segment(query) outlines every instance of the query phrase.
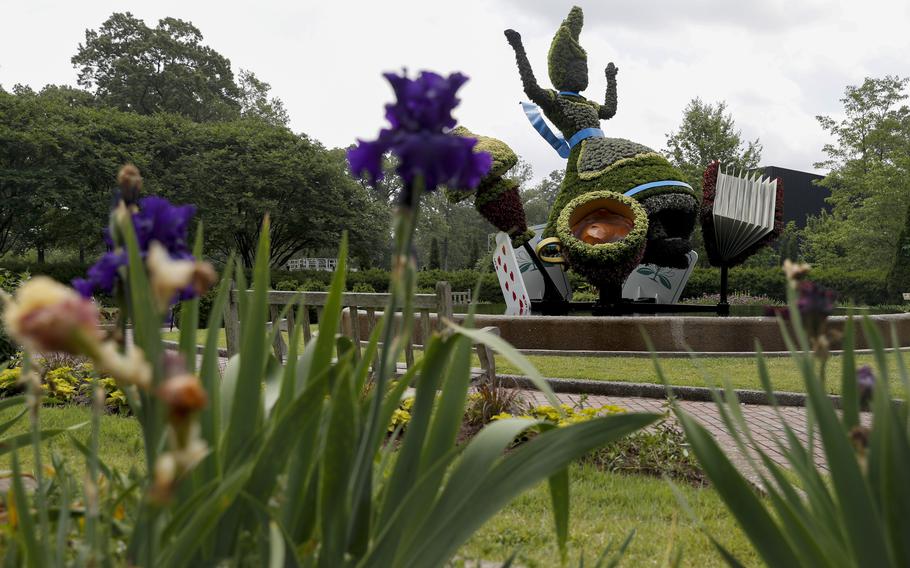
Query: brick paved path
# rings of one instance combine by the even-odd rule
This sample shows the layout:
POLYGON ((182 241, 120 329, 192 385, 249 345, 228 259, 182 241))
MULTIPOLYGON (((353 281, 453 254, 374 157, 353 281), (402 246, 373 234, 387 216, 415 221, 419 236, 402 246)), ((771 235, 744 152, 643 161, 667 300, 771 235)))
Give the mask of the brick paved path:
MULTIPOLYGON (((750 480, 757 483, 759 479, 736 444, 713 402, 678 401, 682 408, 700 422, 718 441, 721 447, 734 464, 750 480)), ((780 453, 776 440, 786 440, 784 424, 772 406, 742 404, 742 411, 755 441, 768 456, 783 467, 789 467, 785 457, 780 453)), ((618 405, 631 411, 663 413, 668 409, 665 399, 588 395, 583 402, 586 406, 618 405)), ((806 410, 802 407, 780 407, 779 413, 801 441, 805 443, 807 438, 806 410)), ((556 393, 557 398, 563 403, 581 406, 583 394, 556 393)), ((523 392, 526 400, 532 404, 547 404, 546 398, 539 391, 527 390, 523 392)), ((821 449, 817 444, 814 453, 816 464, 824 470, 828 469, 821 449)), ((227 360, 222 358, 219 361, 222 373, 227 360)), ((863 416, 863 423, 868 422, 868 416, 863 416)))
MULTIPOLYGON (((678 401, 681 407, 700 422, 707 430, 713 434, 730 459, 746 477, 755 482, 759 480, 748 464, 748 460, 737 447, 714 402, 678 401)), ((789 467, 785 457, 779 451, 775 439, 786 440, 784 426, 773 407, 764 405, 745 405, 741 407, 745 418, 757 445, 775 462, 785 467, 789 467)), ((584 401, 585 406, 600 406, 608 404, 622 406, 630 411, 649 412, 663 412, 667 410, 667 400, 648 398, 633 398, 590 395, 584 401)), ((807 442, 807 428, 805 407, 780 407, 780 414, 802 442, 807 442)), ((582 403, 582 395, 557 393, 557 397, 560 401, 574 406, 582 403)), ((527 401, 532 404, 547 404, 545 396, 537 391, 525 391, 527 401)), ((817 444, 814 453, 816 463, 823 469, 827 469, 821 448, 817 444)))

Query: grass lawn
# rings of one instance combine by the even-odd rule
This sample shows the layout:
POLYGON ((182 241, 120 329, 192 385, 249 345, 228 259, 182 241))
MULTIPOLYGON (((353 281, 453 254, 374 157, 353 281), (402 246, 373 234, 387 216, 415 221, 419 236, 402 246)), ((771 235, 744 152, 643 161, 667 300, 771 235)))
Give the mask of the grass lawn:
MULTIPOLYGON (((657 478, 604 473, 588 465, 571 468, 570 565, 578 565, 579 555, 584 554, 587 565, 592 565, 599 554, 612 542, 615 550, 633 528, 636 533, 622 561, 621 566, 666 566, 676 547, 682 547, 682 566, 721 566, 723 562, 708 539, 682 510, 667 482, 657 478)), ((519 497, 490 521, 462 548, 460 555, 467 559, 481 559, 501 564, 517 549, 517 565, 532 567, 557 566, 559 555, 555 542, 548 486, 544 483, 519 497)), ((711 533, 747 566, 760 565, 759 559, 714 490, 678 486, 697 516, 711 533)))
MULTIPOLYGON (((572 467, 570 543, 570 552, 576 560, 583 552, 590 563, 611 542, 621 543, 633 528, 636 534, 622 563, 626 566, 666 565, 664 559, 677 547, 683 547, 683 566, 721 565, 721 560, 707 539, 681 509, 667 482, 656 478, 602 473, 589 465, 572 467)), ((460 551, 459 558, 480 559, 501 563, 515 551, 519 551, 518 564, 525 566, 552 566, 558 564, 558 552, 555 545, 548 489, 544 483, 523 495, 487 523, 460 551)), ((757 565, 757 557, 714 491, 683 486, 682 491, 697 515, 714 535, 748 565, 757 565)), ((134 466, 143 468, 141 436, 136 419, 105 415, 101 422, 101 458, 112 467, 125 471, 134 466)), ((68 427, 90 420, 92 414, 87 407, 42 407, 41 420, 45 428, 68 427)), ((60 453, 74 473, 84 467, 84 459, 63 435, 43 445, 43 461, 48 464, 51 448, 60 453)), ((24 471, 31 471, 33 463, 31 448, 20 449, 20 461, 24 471)), ((24 417, 6 436, 27 431, 29 422, 24 417)), ((89 429, 88 424, 73 435, 87 444, 89 429)), ((10 454, 0 456, 0 471, 11 468, 10 454)), ((0 422, 12 418, 15 408, 0 412, 0 422)))
MULTIPOLYGON (((628 357, 574 357, 530 356, 529 358, 545 377, 613 381, 655 383, 659 382, 654 366, 650 358, 628 357)), ((735 388, 762 390, 754 358, 706 357, 695 360, 688 358, 663 358, 660 362, 662 370, 672 384, 682 386, 711 386, 705 377, 718 381, 729 379, 735 388)), ((800 392, 804 391, 801 376, 789 357, 768 357, 766 361, 775 390, 800 392)), ((828 366, 828 391, 837 395, 840 391, 841 358, 836 356, 830 359, 828 366)), ((897 377, 897 362, 893 355, 889 355, 889 373, 892 389, 896 396, 903 396, 903 387, 897 377)), ((521 374, 519 370, 502 357, 497 357, 497 371, 506 374, 521 374)), ((857 364, 874 364, 872 355, 857 356, 857 364)), ((178 340, 179 331, 165 333, 165 339, 178 340)), ((205 331, 199 331, 198 344, 205 342, 205 331)), ((902 353, 905 362, 910 368, 910 353, 902 353)), ((224 347, 224 334, 222 329, 219 342, 224 347)), ((475 356, 474 366, 480 366, 475 356)), ((420 357, 419 350, 414 356, 420 357)))
MULTIPOLYGON (((41 429, 51 429, 66 428, 84 423, 83 427, 77 430, 59 435, 45 442, 42 446, 42 464, 49 465, 52 451, 59 453, 75 472, 84 468, 85 461, 83 456, 70 442, 68 437, 72 436, 87 446, 89 445, 91 411, 88 407, 78 406, 65 406, 61 407, 42 407, 40 415, 41 429)), ((101 419, 100 445, 102 458, 108 466, 126 472, 133 466, 144 469, 144 455, 141 432, 138 422, 133 418, 114 415, 105 415, 101 419)), ((19 460, 23 471, 32 471, 34 462, 32 450, 30 445, 19 450, 19 460)), ((29 419, 25 415, 11 429, 4 433, 3 438, 30 431, 29 419)), ((21 407, 6 409, 0 412, 0 424, 11 419, 21 411, 21 407)), ((0 455, 0 470, 11 470, 11 454, 0 455)))

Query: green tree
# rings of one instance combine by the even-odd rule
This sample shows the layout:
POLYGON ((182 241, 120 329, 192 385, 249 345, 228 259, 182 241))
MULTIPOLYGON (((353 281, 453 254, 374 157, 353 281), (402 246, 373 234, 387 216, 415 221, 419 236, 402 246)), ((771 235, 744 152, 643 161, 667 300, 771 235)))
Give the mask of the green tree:
POLYGON ((241 69, 238 78, 240 92, 241 114, 242 118, 252 118, 261 120, 276 126, 287 126, 289 122, 289 117, 283 102, 279 99, 270 96, 271 85, 258 79, 254 73, 248 70, 241 69))
POLYGON ((37 93, 26 87, 16 87, 12 93, 0 93, 0 194, 0 251, 35 249, 41 261, 46 251, 59 246, 83 250, 96 248, 105 221, 110 189, 118 164, 135 159, 139 117, 99 109, 85 105, 91 101, 72 88, 49 87, 37 93))
POLYGON ((438 239, 434 237, 431 242, 430 251, 428 262, 428 267, 430 270, 439 269, 441 268, 441 260, 438 239))
POLYGON ((887 281, 889 294, 894 301, 902 301, 902 294, 906 292, 910 292, 910 207, 908 207, 906 214, 906 218, 903 229, 899 237, 894 257, 894 261, 888 275, 887 281))
MULTIPOLYGON (((759 139, 748 141, 744 140, 725 102, 705 103, 699 98, 693 98, 684 110, 682 122, 677 130, 666 134, 667 144, 664 153, 674 166, 681 170, 700 198, 702 190, 703 174, 708 165, 716 160, 725 166, 747 171, 758 167, 761 158, 762 146, 759 139)), ((691 241, 694 250, 699 254, 700 264, 707 264, 707 254, 704 248, 702 231, 696 229, 693 233, 691 241)))
POLYGON ((521 195, 527 220, 529 226, 546 222, 563 180, 564 170, 552 170, 548 176, 533 186, 521 189, 521 195))
POLYGON ((54 88, 46 94, 19 87, 14 93, 0 93, 0 214, 0 251, 36 249, 40 256, 54 247, 90 251, 96 247, 106 222, 116 169, 125 162, 135 163, 144 174, 146 194, 160 194, 181 203, 196 203, 205 226, 208 250, 222 257, 236 251, 243 263, 251 262, 263 214, 271 214, 273 266, 283 265, 293 254, 334 250, 343 229, 349 232, 354 257, 363 266, 371 266, 388 242, 389 210, 349 175, 342 150, 329 151, 309 138, 252 118, 227 122, 197 123, 175 114, 159 113, 151 116, 77 104, 54 88))
POLYGON ((268 125, 257 119, 203 124, 195 124, 172 116, 158 124, 158 131, 152 136, 150 154, 155 157, 151 169, 162 192, 177 201, 196 204, 206 228, 207 249, 225 256, 235 251, 242 262, 249 267, 253 259, 263 216, 269 213, 271 229, 271 264, 277 268, 297 253, 311 254, 336 246, 343 230, 349 231, 352 250, 358 251, 357 260, 368 259, 374 243, 388 241, 388 215, 369 198, 367 191, 350 177, 342 151, 330 151, 304 135, 297 135, 282 127, 268 125))
POLYGON ((904 215, 910 203, 910 111, 906 104, 908 79, 888 76, 881 78, 867 78, 860 86, 848 86, 842 99, 845 117, 839 120, 823 116, 817 117, 820 124, 835 139, 823 148, 827 158, 815 167, 830 169, 829 173, 819 184, 832 191, 828 201, 833 209, 811 220, 804 232, 804 256, 812 263, 856 270, 888 270, 893 261, 895 247, 904 222, 904 215))
POLYGON ((97 30, 85 30, 85 41, 70 61, 78 70, 78 84, 93 90, 102 103, 122 110, 145 114, 164 112, 176 113, 196 121, 224 120, 238 118, 242 109, 242 91, 235 82, 229 59, 204 44, 202 32, 190 23, 176 18, 164 18, 152 29, 130 12, 112 14, 97 30))
POLYGON ((800 256, 800 239, 801 231, 796 225, 794 221, 790 221, 785 226, 778 240, 779 258, 779 266, 785 260, 797 261, 800 256))
POLYGON ((748 171, 757 167, 761 158, 762 146, 759 140, 745 141, 737 128, 731 113, 727 112, 726 102, 706 103, 695 97, 684 110, 682 122, 677 130, 666 135, 667 146, 664 152, 673 165, 682 170, 690 178, 690 182, 700 193, 702 173, 712 161, 718 160, 724 165, 748 171))

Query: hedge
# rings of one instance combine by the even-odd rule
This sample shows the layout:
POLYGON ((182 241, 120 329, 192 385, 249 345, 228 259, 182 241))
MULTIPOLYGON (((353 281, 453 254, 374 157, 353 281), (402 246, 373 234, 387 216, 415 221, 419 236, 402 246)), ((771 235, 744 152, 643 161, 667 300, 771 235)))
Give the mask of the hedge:
MULTIPOLYGON (((811 271, 812 280, 836 291, 840 301, 863 305, 872 305, 893 303, 887 289, 887 275, 885 271, 850 271, 834 268, 816 268, 811 271)), ((418 287, 427 291, 434 289, 437 281, 449 281, 454 291, 475 290, 478 277, 481 277, 480 301, 497 303, 503 301, 495 272, 481 273, 474 270, 443 271, 439 269, 418 272, 418 287)), ((785 277, 779 268, 737 267, 729 271, 730 291, 745 292, 755 296, 764 295, 777 300, 785 300, 785 277)), ((46 275, 65 283, 84 275, 89 265, 76 262, 42 264, 17 261, 3 261, 0 266, 16 273, 26 271, 34 275, 46 275)), ((284 289, 298 289, 306 283, 312 285, 316 283, 329 284, 333 273, 325 271, 298 271, 272 270, 273 287, 280 283, 284 289)), ((683 293, 683 299, 696 297, 717 292, 719 288, 719 268, 695 268, 683 293)), ((351 292, 357 285, 361 290, 369 286, 377 292, 388 292, 389 272, 381 269, 370 269, 348 273, 347 287, 351 292)), ((581 284, 581 279, 570 272, 570 280, 575 289, 581 284)))
MULTIPOLYGON (((873 305, 890 303, 886 283, 886 275, 884 271, 850 271, 839 269, 830 269, 818 268, 811 271, 810 276, 812 280, 837 292, 839 301, 859 305, 873 305)), ((783 273, 779 268, 737 267, 729 270, 729 288, 731 292, 743 292, 756 296, 763 295, 781 301, 786 300, 786 281, 783 273)), ((695 268, 683 293, 683 299, 696 297, 719 292, 720 270, 715 268, 695 268)))
POLYGON ((39 275, 44 275, 64 283, 69 284, 73 279, 84 277, 88 268, 92 264, 76 262, 44 263, 31 262, 19 260, 5 260, 0 263, 0 268, 5 268, 14 273, 29 272, 32 276, 39 275))
MULTIPOLYGON (((450 283, 453 291, 476 290, 479 277, 481 282, 479 292, 481 302, 501 302, 502 298, 498 280, 493 272, 483 273, 468 269, 455 271, 427 270, 418 272, 417 287, 427 292, 434 290, 437 281, 446 281, 450 283)), ((314 284, 321 283, 327 287, 333 274, 327 271, 294 271, 272 270, 272 283, 285 290, 308 288, 312 288, 314 284)), ((389 283, 389 272, 381 269, 370 269, 348 273, 346 281, 348 290, 371 288, 377 292, 384 293, 388 291, 389 283)))

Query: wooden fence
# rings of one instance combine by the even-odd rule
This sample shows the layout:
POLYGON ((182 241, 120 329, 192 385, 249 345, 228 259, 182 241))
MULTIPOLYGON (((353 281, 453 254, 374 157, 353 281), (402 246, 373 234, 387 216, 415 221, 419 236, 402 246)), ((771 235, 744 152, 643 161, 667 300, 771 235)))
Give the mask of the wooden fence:
MULTIPOLYGON (((405 344, 405 365, 409 368, 414 364, 414 348, 423 350, 433 330, 441 330, 445 321, 453 318, 453 296, 449 282, 437 282, 435 294, 416 294, 414 298, 415 322, 414 338, 405 344)), ((352 339, 357 359, 361 356, 363 346, 388 304, 390 294, 380 293, 343 293, 341 302, 344 309, 342 320, 342 333, 352 339)), ((311 309, 315 309, 317 320, 321 319, 329 294, 325 292, 268 291, 268 300, 272 326, 278 324, 281 330, 293 330, 296 309, 288 309, 282 321, 281 316, 287 306, 295 307, 301 304, 303 342, 308 343, 312 337, 310 314, 311 309)), ((227 353, 230 357, 238 352, 240 336, 239 290, 232 290, 224 314, 227 353)), ((477 350, 483 373, 491 379, 495 378, 495 361, 493 353, 485 345, 477 344, 477 350)), ((276 333, 273 348, 277 357, 283 361, 289 351, 282 333, 276 333)), ((486 328, 497 334, 497 328, 486 328)))
POLYGON ((471 303, 472 299, 472 290, 468 289, 467 291, 453 291, 451 295, 452 297, 452 303, 455 305, 467 305, 471 303))
POLYGON ((337 267, 337 258, 296 258, 288 261, 286 267, 290 271, 315 270, 328 271, 334 271, 337 267))

